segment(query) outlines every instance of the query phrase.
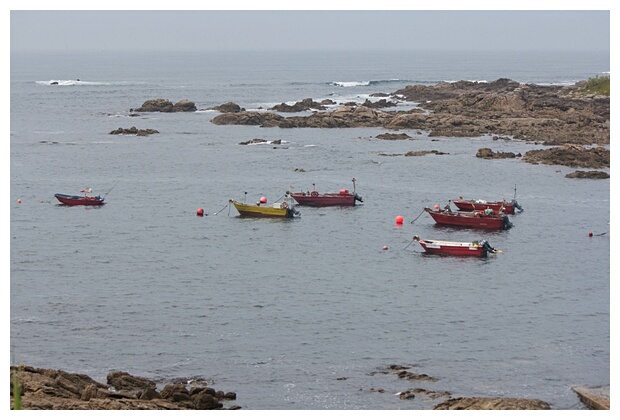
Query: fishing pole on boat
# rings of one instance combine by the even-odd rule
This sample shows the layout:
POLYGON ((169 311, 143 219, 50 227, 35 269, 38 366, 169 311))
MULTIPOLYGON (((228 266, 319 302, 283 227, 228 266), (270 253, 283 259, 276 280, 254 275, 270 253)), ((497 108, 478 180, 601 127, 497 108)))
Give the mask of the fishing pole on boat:
POLYGON ((411 225, 412 224, 423 214, 424 214, 425 210, 423 210, 416 218, 411 221, 411 225))

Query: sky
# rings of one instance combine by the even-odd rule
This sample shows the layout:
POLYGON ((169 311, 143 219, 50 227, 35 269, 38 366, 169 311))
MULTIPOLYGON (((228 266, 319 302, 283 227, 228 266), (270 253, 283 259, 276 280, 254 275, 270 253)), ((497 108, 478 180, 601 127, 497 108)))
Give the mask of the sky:
MULTIPOLYGON (((103 10, 98 3, 105 4, 107 8, 114 7, 115 2, 86 2, 96 10, 72 10, 71 5, 84 7, 84 2, 68 2, 66 10, 51 10, 44 4, 38 9, 26 1, 16 2, 10 9, 10 52, 41 51, 76 52, 80 51, 261 50, 480 50, 551 50, 576 51, 596 49, 610 51, 610 15, 611 1, 593 1, 586 3, 590 10, 541 10, 546 4, 570 6, 570 2, 551 1, 489 2, 471 0, 467 2, 468 8, 477 4, 495 6, 485 10, 457 10, 437 7, 460 3, 438 1, 430 2, 436 10, 422 10, 413 8, 424 3, 412 0, 397 2, 387 1, 374 3, 385 7, 370 10, 333 10, 334 6, 345 2, 313 2, 313 9, 292 10, 285 9, 294 2, 262 1, 261 7, 271 6, 274 10, 249 10, 241 8, 242 2, 224 2, 229 10, 195 10, 191 8, 172 10, 103 10), (498 3, 509 9, 496 10, 498 3)), ((206 3, 178 1, 177 6, 202 4, 206 3)), ((373 5, 368 2, 347 2, 356 6, 373 5)))

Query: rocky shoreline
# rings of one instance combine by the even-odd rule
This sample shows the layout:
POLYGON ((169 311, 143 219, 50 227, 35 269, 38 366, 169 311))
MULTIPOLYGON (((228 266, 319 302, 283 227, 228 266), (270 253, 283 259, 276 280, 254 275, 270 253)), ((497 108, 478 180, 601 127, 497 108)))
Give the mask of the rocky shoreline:
MULTIPOLYGON (((391 93, 375 93, 370 96, 383 98, 375 102, 368 100, 361 104, 351 102, 339 103, 329 100, 319 102, 306 98, 292 105, 282 103, 267 110, 248 111, 232 101, 209 109, 221 112, 210 121, 217 125, 251 125, 263 127, 296 128, 335 128, 380 127, 391 131, 375 138, 389 140, 416 140, 403 131, 410 130, 420 134, 424 131, 430 137, 469 137, 492 136, 494 140, 524 141, 553 147, 529 152, 523 158, 523 162, 562 165, 572 167, 599 169, 610 169, 610 152, 604 147, 610 144, 610 97, 585 93, 586 81, 567 86, 524 84, 508 79, 499 79, 490 83, 462 81, 432 85, 411 85, 391 93), (408 110, 390 110, 405 101, 416 105, 408 110), (286 116, 281 114, 311 112, 311 114, 286 116)), ((129 110, 134 115, 143 112, 192 112, 197 110, 193 101, 183 100, 175 104, 165 99, 148 99, 141 107, 129 110)), ((571 177, 603 179, 599 171, 591 174, 586 172, 571 177)), ((499 155, 492 151, 481 158, 522 157, 513 155, 499 155)))
MULTIPOLYGON (((515 139, 551 145, 573 144, 584 145, 596 144, 601 145, 610 144, 610 100, 607 96, 578 94, 583 83, 569 86, 546 86, 520 83, 507 79, 500 79, 491 83, 471 82, 440 83, 435 85, 411 85, 387 95, 393 100, 385 103, 387 107, 403 101, 417 103, 416 107, 406 111, 384 111, 368 104, 343 104, 334 110, 325 112, 325 107, 309 98, 287 107, 296 111, 313 110, 312 115, 286 117, 274 112, 262 111, 246 111, 239 107, 232 112, 223 112, 211 121, 219 125, 258 125, 262 127, 301 128, 333 128, 378 127, 394 130, 419 130, 428 132, 430 137, 441 136, 447 137, 506 136, 515 139)), ((284 111, 283 106, 277 106, 276 110, 284 111)))
MULTIPOLYGON (((237 396, 235 392, 216 390, 205 380, 200 378, 178 378, 165 385, 159 391, 155 381, 120 371, 113 371, 108 374, 106 380, 107 384, 100 383, 83 374, 71 373, 60 370, 35 368, 31 366, 10 366, 11 384, 10 408, 26 410, 237 410, 243 408, 235 404, 237 396), (20 397, 15 401, 17 392, 20 397)), ((443 390, 439 391, 416 387, 407 389, 396 394, 401 401, 417 398, 438 402, 433 406, 433 410, 548 410, 552 407, 546 402, 538 399, 506 398, 453 397, 451 393, 443 390)), ((590 409, 609 409, 609 387, 602 388, 603 392, 596 388, 577 387, 573 389, 583 404, 590 409)), ((399 380, 414 382, 436 383, 438 379, 428 375, 411 371, 412 367, 395 364, 377 372, 371 372, 368 376, 380 374, 393 375, 399 380)), ((371 388, 363 391, 385 393, 384 389, 371 388)), ((346 381, 348 378, 342 377, 335 380, 346 381)))

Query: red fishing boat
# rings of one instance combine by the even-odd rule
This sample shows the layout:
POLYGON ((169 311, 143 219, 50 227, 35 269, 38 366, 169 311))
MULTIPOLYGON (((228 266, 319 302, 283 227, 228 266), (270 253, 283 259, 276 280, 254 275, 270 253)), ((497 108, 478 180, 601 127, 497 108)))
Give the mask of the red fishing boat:
POLYGON ((431 215, 437 224, 443 225, 467 227, 487 229, 505 230, 511 228, 512 224, 509 220, 507 215, 497 213, 491 209, 467 212, 465 211, 452 211, 448 208, 443 210, 439 209, 435 209, 425 208, 424 210, 431 215))
POLYGON ((299 205, 303 205, 316 207, 335 206, 355 206, 356 201, 363 202, 362 197, 355 193, 355 178, 352 179, 354 188, 353 193, 346 189, 342 189, 338 192, 330 192, 321 194, 314 189, 314 183, 313 186, 313 190, 306 192, 292 192, 291 195, 299 205))
POLYGON ((489 244, 486 240, 482 240, 470 242, 459 242, 435 240, 424 240, 415 235, 412 240, 419 242, 420 244, 428 254, 438 254, 460 256, 466 256, 485 257, 489 253, 499 252, 489 244))
POLYGON ((59 194, 54 194, 55 198, 63 204, 72 206, 79 205, 96 206, 105 204, 103 197, 97 196, 82 196, 59 194))
POLYGON ((490 201, 475 199, 464 199, 461 197, 451 201, 461 210, 468 211, 492 209, 496 212, 502 211, 507 214, 515 214, 515 208, 521 211, 523 210, 516 200, 506 201, 507 200, 497 201, 490 201))

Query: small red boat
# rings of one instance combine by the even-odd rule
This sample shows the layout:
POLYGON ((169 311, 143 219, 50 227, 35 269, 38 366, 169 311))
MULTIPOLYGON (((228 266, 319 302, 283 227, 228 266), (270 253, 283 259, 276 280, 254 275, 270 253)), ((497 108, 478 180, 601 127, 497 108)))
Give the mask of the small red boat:
POLYGON ((522 211, 521 206, 514 199, 509 202, 505 200, 499 201, 490 201, 474 199, 464 199, 461 197, 451 201, 461 210, 468 211, 492 209, 496 212, 502 211, 507 214, 515 214, 515 208, 522 211))
POLYGON ((491 209, 467 212, 465 211, 451 211, 447 209, 442 210, 438 209, 435 210, 428 208, 423 209, 432 216, 437 224, 445 225, 477 228, 503 230, 509 229, 512 225, 507 215, 495 213, 495 211, 491 209))
POLYGON ((458 242, 435 240, 426 240, 420 239, 417 235, 412 238, 419 243, 428 254, 438 254, 460 256, 465 256, 486 257, 488 253, 494 253, 499 252, 494 248, 485 240, 469 242, 458 242))
POLYGON ((346 189, 342 189, 338 192, 331 192, 320 194, 314 188, 312 191, 304 192, 293 192, 289 194, 296 200, 299 205, 303 205, 316 207, 337 206, 355 206, 356 201, 363 202, 362 197, 355 193, 355 178, 352 179, 354 188, 353 193, 346 189))
POLYGON ((82 196, 59 194, 54 194, 55 198, 63 204, 72 206, 79 205, 93 206, 97 206, 105 204, 103 197, 97 196, 88 196, 86 195, 82 196))

